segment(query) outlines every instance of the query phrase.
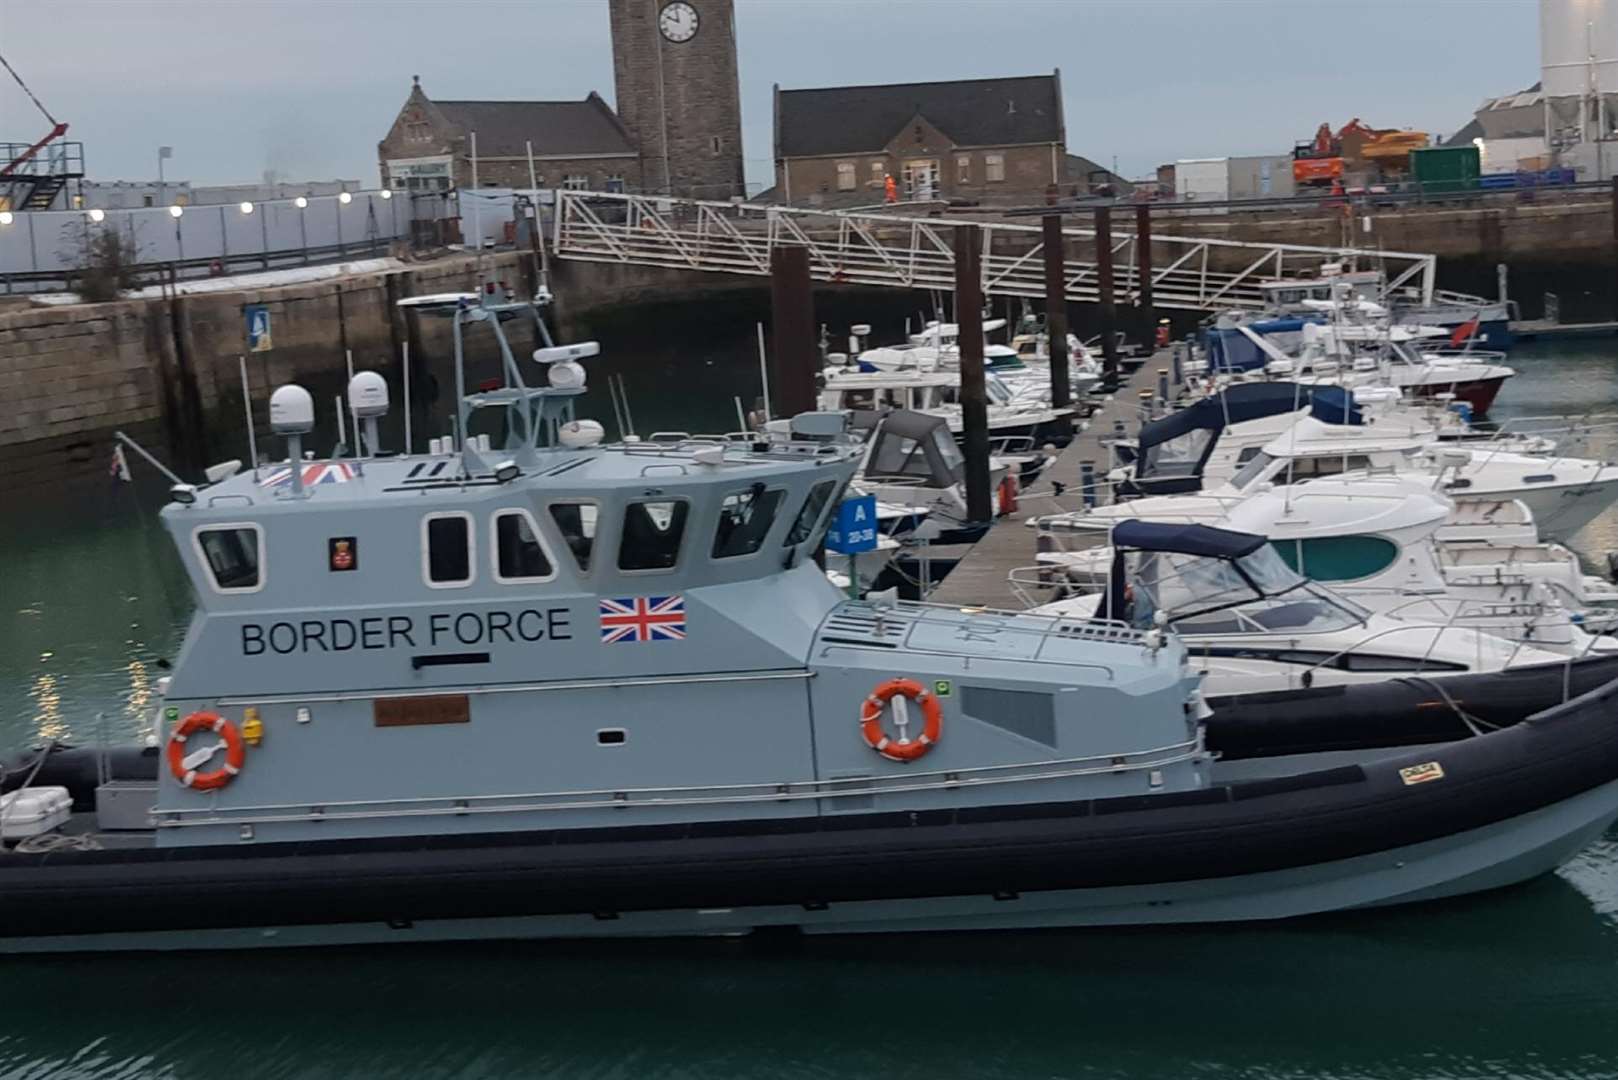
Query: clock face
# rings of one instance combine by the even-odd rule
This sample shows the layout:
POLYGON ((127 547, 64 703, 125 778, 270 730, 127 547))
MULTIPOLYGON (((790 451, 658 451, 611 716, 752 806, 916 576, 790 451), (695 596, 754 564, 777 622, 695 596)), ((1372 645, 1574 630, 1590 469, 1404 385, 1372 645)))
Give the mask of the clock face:
POLYGON ((697 32, 699 24, 698 14, 691 4, 680 0, 676 0, 662 8, 658 20, 659 29, 665 38, 672 42, 681 43, 691 40, 697 32))

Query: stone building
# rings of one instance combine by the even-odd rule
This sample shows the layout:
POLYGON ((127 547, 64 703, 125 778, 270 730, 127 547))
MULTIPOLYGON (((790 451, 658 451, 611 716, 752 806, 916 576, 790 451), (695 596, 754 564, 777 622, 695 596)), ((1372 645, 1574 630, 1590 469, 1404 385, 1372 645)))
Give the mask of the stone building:
POLYGON ((941 82, 787 90, 775 87, 776 200, 792 204, 848 205, 883 201, 886 177, 893 176, 901 199, 952 199, 1029 201, 1066 180, 1067 160, 1060 79, 1059 70, 1049 75, 941 82))
POLYGON ((472 134, 476 132, 478 184, 493 187, 529 187, 530 181, 528 150, 531 143, 538 185, 604 191, 641 189, 641 165, 638 151, 618 117, 595 92, 578 101, 434 101, 427 96, 418 79, 378 152, 384 186, 407 191, 443 190, 472 185, 472 134))
POLYGON ((658 192, 690 197, 726 199, 745 193, 733 0, 609 0, 617 112, 593 91, 580 101, 482 101, 429 99, 418 79, 377 152, 384 185, 403 191, 442 190, 471 185, 472 132, 477 134, 478 184, 495 187, 530 187, 527 148, 531 142, 538 186, 600 191, 658 192))

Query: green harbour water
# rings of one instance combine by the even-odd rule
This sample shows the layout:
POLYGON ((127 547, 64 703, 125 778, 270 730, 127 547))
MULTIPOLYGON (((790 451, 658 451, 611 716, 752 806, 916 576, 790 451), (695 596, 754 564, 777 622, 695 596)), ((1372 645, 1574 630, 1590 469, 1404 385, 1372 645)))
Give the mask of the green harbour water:
MULTIPOLYGON (((1056 1078, 1254 1079, 1618 1078, 1618 833, 1610 833, 1558 873, 1510 890, 1431 905, 1262 926, 863 938, 478 944, 232 953, 0 958, 0 1078, 90 1078, 571 1077, 622 1080, 1056 1078)), ((148 475, 132 488, 90 483, 66 492, 5 496, 0 521, 0 748, 10 753, 52 738, 132 737, 141 730, 160 658, 174 656, 191 601, 151 511, 163 488, 148 475)), ((1618 338, 1521 344, 1493 418, 1618 411, 1618 338)), ((724 424, 733 391, 749 402, 758 387, 745 347, 734 343, 693 372, 660 353, 622 367, 641 425, 724 424), (676 376, 683 394, 663 391, 676 376)), ((1573 539, 1595 571, 1618 544, 1618 511, 1608 511, 1573 539)), ((1618 461, 1618 431, 1598 433, 1574 453, 1618 461)))

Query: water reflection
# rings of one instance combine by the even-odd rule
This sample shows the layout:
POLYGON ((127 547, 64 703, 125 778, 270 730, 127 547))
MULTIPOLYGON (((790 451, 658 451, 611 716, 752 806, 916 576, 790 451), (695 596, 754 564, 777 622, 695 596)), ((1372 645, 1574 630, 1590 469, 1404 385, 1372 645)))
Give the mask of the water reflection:
MULTIPOLYGON (((58 689, 56 676, 48 672, 42 672, 36 676, 30 695, 35 704, 34 731, 37 740, 43 743, 66 738, 68 729, 61 712, 61 696, 58 689)), ((48 661, 51 654, 47 653, 41 656, 41 663, 48 661)))

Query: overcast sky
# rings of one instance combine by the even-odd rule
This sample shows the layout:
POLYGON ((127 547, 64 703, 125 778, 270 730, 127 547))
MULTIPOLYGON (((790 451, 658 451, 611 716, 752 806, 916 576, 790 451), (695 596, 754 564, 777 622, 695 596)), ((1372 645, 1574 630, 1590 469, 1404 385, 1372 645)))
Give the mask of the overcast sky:
MULTIPOLYGON (((1324 120, 1452 133, 1485 97, 1524 88, 1539 78, 1536 0, 926 0, 736 0, 748 180, 768 184, 771 171, 771 88, 946 79, 1062 71, 1069 148, 1135 177, 1176 158, 1287 152, 1324 120)), ((174 146, 167 176, 203 184, 254 181, 268 168, 292 180, 345 178, 377 183, 376 143, 385 134, 417 73, 431 97, 477 99, 579 99, 592 89, 614 99, 606 0, 256 0, 0 0, 0 50, 84 149, 94 179, 155 179, 157 146, 174 146)), ((0 141, 33 141, 50 128, 15 85, 0 71, 0 141)))

